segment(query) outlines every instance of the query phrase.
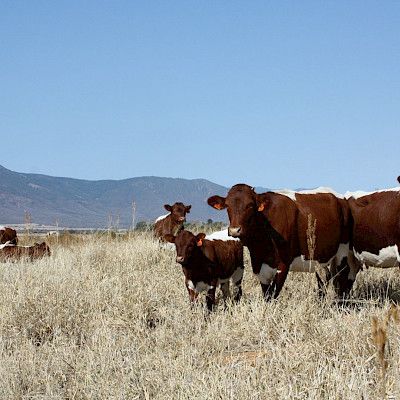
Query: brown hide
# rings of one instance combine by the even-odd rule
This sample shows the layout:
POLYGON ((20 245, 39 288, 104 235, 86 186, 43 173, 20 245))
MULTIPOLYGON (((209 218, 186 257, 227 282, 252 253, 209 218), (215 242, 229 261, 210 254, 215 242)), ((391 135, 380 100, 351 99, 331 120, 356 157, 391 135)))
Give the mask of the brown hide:
POLYGON ((268 299, 271 295, 271 289, 275 290, 275 297, 279 294, 287 275, 290 265, 295 258, 302 255, 308 258, 309 254, 307 240, 308 218, 310 214, 316 221, 316 246, 313 259, 325 263, 335 255, 340 244, 349 242, 350 216, 346 201, 339 199, 334 195, 329 193, 305 194, 296 194, 296 202, 282 194, 267 192, 259 195, 248 185, 240 184, 232 187, 225 198, 214 196, 208 199, 208 203, 215 208, 220 209, 227 208, 230 224, 229 230, 231 234, 240 238, 244 245, 248 246, 251 256, 253 272, 259 274, 264 263, 278 270, 271 285, 262 285, 263 292, 268 299))
POLYGON ((400 191, 385 191, 383 192, 378 192, 355 199, 352 196, 348 201, 354 221, 353 236, 353 245, 355 250, 359 253, 363 251, 367 251, 374 254, 379 254, 379 250, 388 246, 397 245, 400 250, 400 191))
POLYGON ((32 261, 35 259, 41 258, 45 256, 50 256, 50 250, 48 245, 44 242, 40 243, 41 244, 36 243, 35 245, 31 246, 6 246, 0 249, 0 261, 9 261, 14 260, 16 261, 25 258, 29 259, 32 261))
POLYGON ((163 206, 166 210, 170 211, 170 214, 164 218, 156 222, 154 228, 154 233, 156 237, 163 241, 164 241, 164 236, 170 234, 177 235, 179 231, 183 229, 183 225, 186 220, 186 214, 190 212, 191 205, 186 206, 180 202, 176 202, 173 206, 167 205, 163 206))
MULTIPOLYGON (((195 300, 198 294, 192 287, 196 288, 197 284, 206 284, 210 287, 207 293, 207 307, 211 310, 215 303, 215 292, 219 279, 229 279, 237 269, 244 269, 243 258, 243 245, 238 241, 231 240, 227 241, 217 240, 209 240, 205 239, 205 234, 202 233, 195 236, 190 231, 182 230, 176 236, 170 235, 166 235, 165 240, 175 243, 177 255, 177 260, 182 266, 182 270, 185 277, 185 284, 188 290, 189 296, 191 301, 195 300)), ((242 295, 241 284, 241 275, 234 284, 239 290, 234 300, 238 301, 242 295)), ((230 284, 228 281, 222 289, 225 297, 230 284)))
POLYGON ((11 228, 7 227, 2 228, 4 229, 0 229, 0 244, 4 244, 8 242, 11 242, 9 243, 15 245, 18 243, 17 234, 15 230, 11 228))

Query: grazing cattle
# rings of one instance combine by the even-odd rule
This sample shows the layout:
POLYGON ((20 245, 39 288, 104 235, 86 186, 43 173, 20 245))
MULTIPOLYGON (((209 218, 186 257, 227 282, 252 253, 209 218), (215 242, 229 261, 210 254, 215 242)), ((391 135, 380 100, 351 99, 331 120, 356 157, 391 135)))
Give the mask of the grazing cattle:
MULTIPOLYGON (((310 191, 295 192, 287 191, 258 194, 249 186, 244 184, 239 184, 232 187, 229 191, 227 197, 213 196, 208 199, 208 204, 218 210, 227 209, 230 222, 229 235, 240 238, 243 244, 249 248, 253 272, 259 279, 265 299, 269 300, 272 296, 278 297, 290 269, 296 271, 312 271, 318 264, 326 275, 326 282, 330 277, 327 265, 334 265, 341 269, 346 262, 349 247, 351 218, 346 201, 328 189, 321 188, 310 191), (310 230, 316 220, 315 231, 310 230)), ((320 294, 323 294, 323 283, 321 278, 317 275, 320 294)))
POLYGON ((168 234, 177 235, 179 231, 183 229, 183 225, 186 220, 186 214, 190 213, 191 205, 185 206, 182 202, 177 202, 173 205, 164 205, 165 209, 171 213, 163 216, 158 217, 155 222, 154 230, 155 236, 159 238, 160 240, 164 240, 164 236, 168 234))
POLYGON ((205 233, 200 233, 196 236, 192 233, 186 230, 181 230, 177 236, 169 234, 165 236, 165 240, 175 244, 177 256, 176 261, 182 265, 182 269, 185 277, 185 284, 189 294, 190 301, 194 302, 200 292, 207 291, 206 303, 209 310, 213 309, 215 302, 215 295, 216 287, 220 285, 225 300, 229 295, 229 282, 231 279, 237 290, 233 300, 239 301, 242 294, 242 290, 241 286, 244 269, 243 256, 243 247, 239 241, 231 240, 223 240, 211 238, 207 239, 205 233))
POLYGON ((45 256, 50 256, 50 250, 48 245, 44 242, 40 243, 36 243, 32 246, 20 246, 7 244, 0 246, 0 261, 4 261, 19 260, 25 258, 29 259, 32 261, 35 259, 41 258, 45 256))
POLYGON ((16 245, 18 242, 17 234, 15 230, 11 228, 7 227, 0 227, 0 244, 3 244, 8 242, 11 244, 16 245))
POLYGON ((343 279, 341 288, 344 294, 348 294, 351 289, 356 277, 356 275, 362 266, 370 267, 387 268, 399 266, 400 260, 399 250, 400 248, 400 187, 381 190, 374 192, 347 192, 345 196, 348 200, 354 222, 353 230, 352 234, 353 238, 353 245, 349 265, 346 270, 343 279))

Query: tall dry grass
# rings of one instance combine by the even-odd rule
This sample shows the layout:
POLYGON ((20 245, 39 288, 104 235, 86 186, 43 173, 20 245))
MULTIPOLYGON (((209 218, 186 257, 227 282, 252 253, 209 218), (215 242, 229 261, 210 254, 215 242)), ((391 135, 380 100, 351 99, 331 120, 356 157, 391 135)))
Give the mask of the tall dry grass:
POLYGON ((190 308, 180 268, 175 262, 174 251, 162 248, 147 234, 109 241, 106 237, 93 236, 71 244, 54 244, 52 257, 32 263, 0 264, 0 398, 9 399, 308 399, 379 399, 383 396, 400 396, 398 373, 400 365, 400 327, 393 317, 386 331, 384 353, 385 373, 383 378, 378 342, 371 327, 372 318, 384 321, 391 309, 390 300, 397 299, 400 283, 397 270, 382 272, 370 269, 357 278, 353 301, 346 304, 317 300, 315 274, 290 274, 279 298, 267 304, 262 300, 260 287, 246 265, 243 302, 225 308, 221 304, 213 314, 206 315, 202 301, 195 309, 190 308))

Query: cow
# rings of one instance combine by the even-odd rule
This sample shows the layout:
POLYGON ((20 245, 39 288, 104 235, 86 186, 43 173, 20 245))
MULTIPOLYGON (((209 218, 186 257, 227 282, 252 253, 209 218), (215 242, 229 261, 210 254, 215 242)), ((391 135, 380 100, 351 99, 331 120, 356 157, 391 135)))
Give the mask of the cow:
POLYGON ((319 289, 319 295, 323 296, 325 288, 323 280, 320 276, 320 271, 324 271, 326 283, 331 277, 328 265, 334 266, 334 271, 343 269, 347 261, 350 243, 351 215, 346 201, 330 189, 326 188, 320 188, 308 191, 296 192, 291 191, 271 192, 256 194, 253 188, 245 184, 236 184, 229 191, 227 197, 213 196, 208 199, 208 204, 218 210, 227 209, 230 222, 229 229, 229 235, 239 238, 243 244, 249 248, 253 272, 259 278, 264 298, 268 300, 278 296, 285 282, 289 269, 293 271, 313 271, 315 267, 319 267, 317 278, 319 289), (309 240, 314 237, 314 241, 309 240))
POLYGON ((353 245, 349 259, 349 264, 346 270, 341 283, 341 289, 344 294, 348 294, 352 287, 358 272, 363 266, 368 267, 387 268, 400 266, 400 257, 399 253, 400 245, 400 186, 395 188, 385 189, 372 192, 346 192, 344 197, 348 199, 348 202, 354 222, 352 236, 353 245))
POLYGON ((176 236, 169 234, 165 236, 165 240, 171 243, 175 243, 177 257, 176 258, 177 263, 181 264, 183 273, 185 277, 185 285, 188 291, 190 302, 193 303, 197 298, 200 292, 207 291, 206 304, 209 311, 213 310, 215 303, 215 296, 216 288, 220 285, 225 301, 229 296, 229 281, 232 280, 233 284, 237 289, 234 298, 236 302, 240 300, 242 293, 241 284, 244 270, 243 253, 243 247, 239 240, 226 240, 214 239, 215 235, 208 239, 204 233, 200 233, 196 235, 186 230, 181 230, 176 236))
POLYGON ((7 227, 0 227, 0 244, 4 244, 8 242, 11 244, 16 245, 17 245, 18 241, 17 234, 15 230, 11 228, 7 227))
POLYGON ((177 202, 171 206, 172 205, 165 204, 164 207, 170 213, 165 215, 161 216, 156 219, 154 229, 154 233, 156 237, 163 241, 165 235, 169 234, 173 235, 177 235, 179 231, 183 229, 183 225, 186 220, 186 214, 190 213, 191 205, 187 205, 187 206, 180 202, 177 202))
POLYGON ((8 243, 0 246, 0 261, 17 261, 25 258, 31 261, 41 258, 45 256, 50 256, 51 254, 49 246, 44 242, 40 243, 36 243, 32 246, 24 246, 12 245, 8 243))

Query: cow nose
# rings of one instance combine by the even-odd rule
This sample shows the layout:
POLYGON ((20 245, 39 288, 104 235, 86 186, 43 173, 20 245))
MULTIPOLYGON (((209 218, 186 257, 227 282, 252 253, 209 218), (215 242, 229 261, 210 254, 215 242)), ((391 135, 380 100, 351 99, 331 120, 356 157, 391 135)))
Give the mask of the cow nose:
POLYGON ((180 222, 184 222, 185 221, 185 217, 180 217, 179 220, 180 222))
POLYGON ((177 256, 176 259, 177 264, 178 263, 182 263, 184 261, 184 257, 182 256, 177 256))
POLYGON ((228 231, 228 235, 234 237, 239 237, 241 231, 241 227, 229 227, 228 231))

